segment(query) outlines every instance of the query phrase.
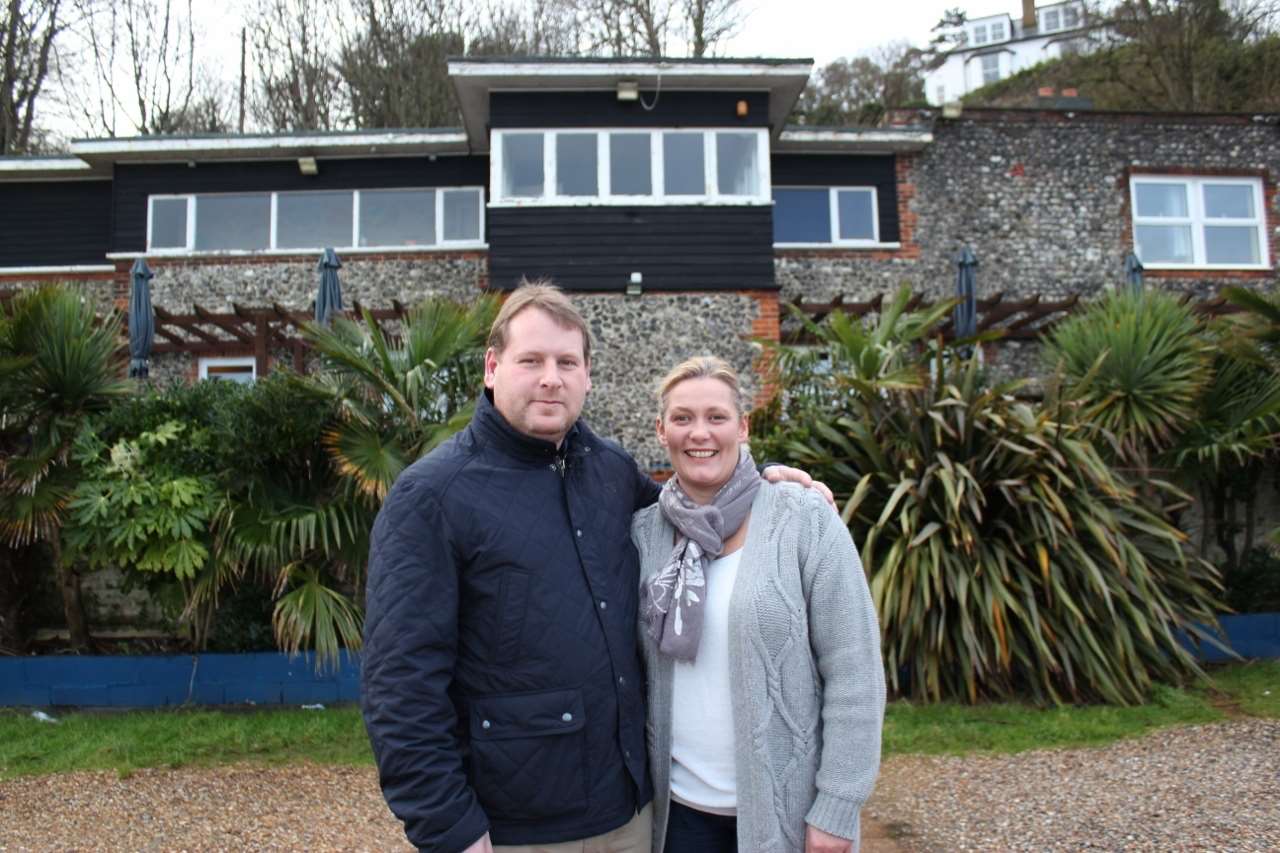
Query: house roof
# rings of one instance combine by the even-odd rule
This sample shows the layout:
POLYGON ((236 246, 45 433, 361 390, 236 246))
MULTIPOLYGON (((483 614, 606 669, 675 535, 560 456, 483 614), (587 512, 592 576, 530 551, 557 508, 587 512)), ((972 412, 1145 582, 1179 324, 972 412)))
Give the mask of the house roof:
POLYGON ((933 141, 933 135, 930 129, 925 127, 866 127, 844 128, 788 125, 781 133, 772 147, 774 153, 835 153, 884 154, 921 151, 933 141))
POLYGON ((769 124, 778 134, 807 81, 814 60, 741 58, 690 59, 518 58, 457 58, 449 61, 449 76, 460 103, 464 127, 473 152, 482 153, 488 150, 489 92, 507 90, 614 90, 621 81, 635 81, 643 86, 672 90, 765 91, 770 94, 769 124))
POLYGON ((111 174, 98 172, 92 165, 77 157, 7 156, 0 158, 0 181, 59 180, 109 179, 111 174))
POLYGON ((272 134, 165 136, 73 140, 70 145, 71 154, 89 164, 180 162, 191 161, 292 159, 302 157, 402 156, 468 153, 466 134, 455 128, 435 129, 394 129, 348 132, 311 132, 272 134))

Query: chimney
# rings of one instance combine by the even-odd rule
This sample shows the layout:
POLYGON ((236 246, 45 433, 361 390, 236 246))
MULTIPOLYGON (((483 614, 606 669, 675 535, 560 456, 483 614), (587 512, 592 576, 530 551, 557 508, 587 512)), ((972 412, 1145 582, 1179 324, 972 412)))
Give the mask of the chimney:
POLYGON ((1022 0, 1022 26, 1025 33, 1036 29, 1038 25, 1036 13, 1035 0, 1022 0))

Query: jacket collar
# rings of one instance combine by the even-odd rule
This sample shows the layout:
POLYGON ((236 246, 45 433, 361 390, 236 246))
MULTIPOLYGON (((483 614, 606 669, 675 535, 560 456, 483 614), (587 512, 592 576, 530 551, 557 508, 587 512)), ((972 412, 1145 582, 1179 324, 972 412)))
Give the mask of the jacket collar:
POLYGON ((572 426, 558 449, 554 443, 525 434, 514 428, 495 407, 490 390, 485 388, 478 397, 472 422, 472 429, 487 443, 500 448, 518 458, 536 462, 549 462, 574 452, 589 439, 590 431, 580 419, 572 426))

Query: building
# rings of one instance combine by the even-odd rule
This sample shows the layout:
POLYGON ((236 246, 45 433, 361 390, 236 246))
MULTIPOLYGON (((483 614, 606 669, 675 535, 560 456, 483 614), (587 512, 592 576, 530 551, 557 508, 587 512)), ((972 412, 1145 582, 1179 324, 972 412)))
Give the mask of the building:
POLYGON ((808 60, 568 60, 466 59, 449 66, 463 115, 462 128, 341 133, 80 140, 66 157, 0 159, 0 290, 65 279, 81 281, 105 305, 124 305, 133 260, 147 258, 157 310, 211 321, 207 333, 157 341, 154 376, 252 376, 291 354, 257 345, 245 331, 282 312, 307 310, 315 294, 319 253, 328 245, 340 253, 345 298, 376 310, 438 294, 467 300, 483 289, 506 291, 522 277, 551 276, 574 294, 597 338, 588 418, 652 465, 665 458, 652 435, 651 380, 691 353, 718 352, 749 375, 759 338, 777 339, 783 303, 866 300, 908 285, 935 298, 953 293, 955 250, 967 242, 979 256, 979 295, 1053 299, 1093 295, 1120 280, 1124 254, 1136 249, 1154 285, 1208 296, 1228 282, 1275 288, 1280 128, 1276 115, 1187 115, 1025 110, 904 111, 875 128, 790 127, 785 122, 813 67, 808 60))
POLYGON ((1078 0, 1066 0, 1037 7, 1034 0, 1023 0, 1021 17, 1002 14, 967 20, 962 25, 941 33, 947 43, 954 45, 940 65, 925 75, 925 93, 929 103, 938 106, 960 99, 968 93, 1041 63, 1090 49, 1089 32, 1084 4, 1078 0))

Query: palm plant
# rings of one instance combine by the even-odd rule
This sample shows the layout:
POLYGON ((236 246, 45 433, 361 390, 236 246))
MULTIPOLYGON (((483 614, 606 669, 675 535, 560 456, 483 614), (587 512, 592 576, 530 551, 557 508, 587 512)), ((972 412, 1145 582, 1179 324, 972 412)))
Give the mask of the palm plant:
POLYGON ((836 317, 817 331, 833 365, 827 377, 780 376, 785 389, 803 381, 819 391, 798 398, 790 419, 808 421, 799 438, 781 440, 789 457, 825 479, 839 493, 844 517, 860 547, 882 624, 887 677, 894 689, 926 700, 1030 697, 1041 703, 1100 699, 1125 704, 1143 701, 1157 679, 1174 680, 1198 671, 1193 656, 1179 643, 1179 633, 1214 623, 1216 574, 1211 566, 1185 552, 1185 536, 1114 471, 1091 440, 1095 433, 1085 424, 1057 417, 1054 409, 1015 399, 1016 383, 985 387, 976 359, 960 359, 927 341, 941 314, 902 319, 905 291, 874 327, 860 329, 836 317), (887 337, 912 346, 885 347, 887 337))
POLYGON ((60 536, 69 500, 77 482, 78 470, 71 457, 72 443, 89 416, 129 392, 130 386, 123 378, 124 356, 120 346, 120 319, 114 315, 99 323, 91 305, 76 291, 52 286, 16 295, 0 308, 0 364, 6 365, 0 376, 5 412, 0 418, 0 537, 15 547, 42 540, 51 546, 72 646, 80 650, 88 646, 89 636, 80 593, 80 577, 75 568, 62 558, 60 536))
POLYGON ((1189 308, 1170 295, 1155 291, 1114 291, 1093 304, 1089 308, 1057 325, 1046 339, 1043 354, 1048 370, 1062 373, 1066 398, 1084 405, 1083 420, 1097 427, 1115 442, 1118 460, 1145 471, 1154 457, 1172 446, 1178 437, 1198 417, 1197 401, 1211 379, 1211 347, 1201 334, 1201 324, 1189 308))
POLYGON ((229 502, 218 520, 222 548, 229 560, 210 575, 196 600, 205 601, 246 571, 273 575, 277 598, 273 622, 279 644, 289 652, 308 647, 316 649, 319 663, 336 661, 342 648, 359 648, 364 574, 372 525, 382 501, 401 470, 467 423, 482 374, 481 353, 486 332, 496 312, 496 303, 486 297, 467 307, 434 298, 407 312, 398 335, 390 336, 366 313, 361 322, 335 317, 332 327, 306 325, 302 333, 322 357, 322 370, 312 376, 290 378, 293 390, 334 415, 319 442, 326 454, 285 476, 268 473, 240 498, 229 502))

